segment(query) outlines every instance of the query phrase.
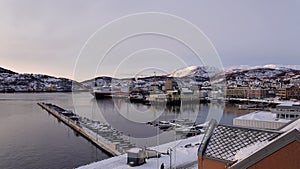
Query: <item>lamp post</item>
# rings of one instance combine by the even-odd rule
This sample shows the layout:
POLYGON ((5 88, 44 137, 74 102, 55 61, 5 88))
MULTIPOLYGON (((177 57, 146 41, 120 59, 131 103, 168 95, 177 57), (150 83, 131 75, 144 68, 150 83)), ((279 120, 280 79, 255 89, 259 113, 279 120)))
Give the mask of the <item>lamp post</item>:
POLYGON ((98 138, 99 128, 97 125, 97 128, 96 139, 98 143, 98 138))
POLYGON ((170 158, 170 169, 172 169, 172 153, 173 149, 172 148, 168 148, 167 153, 169 154, 170 158))

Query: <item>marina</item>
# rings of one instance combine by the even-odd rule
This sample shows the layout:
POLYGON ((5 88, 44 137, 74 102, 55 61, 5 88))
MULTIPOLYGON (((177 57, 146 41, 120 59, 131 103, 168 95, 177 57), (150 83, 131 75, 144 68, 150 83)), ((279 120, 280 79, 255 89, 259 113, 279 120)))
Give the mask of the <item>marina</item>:
POLYGON ((113 156, 120 155, 121 153, 122 152, 118 151, 117 145, 118 144, 114 143, 105 142, 104 139, 99 138, 98 135, 93 134, 88 130, 84 127, 80 125, 79 118, 73 118, 78 116, 76 116, 76 115, 66 111, 58 106, 47 103, 38 103, 38 105, 54 116, 58 119, 60 120, 68 126, 91 142, 98 147, 107 152, 113 156))
MULTIPOLYGON (((119 155, 124 153, 128 150, 132 148, 136 147, 136 145, 130 142, 129 138, 120 131, 107 124, 101 122, 77 115, 70 110, 66 110, 56 105, 49 103, 38 103, 38 105, 68 126, 72 129, 77 133, 81 135, 96 146, 101 149, 113 156, 119 155)), ((192 122, 187 119, 177 119, 179 120, 165 121, 158 121, 158 123, 150 122, 146 124, 151 124, 156 127, 163 131, 168 131, 172 130, 176 132, 176 134, 183 138, 198 135, 204 132, 206 124, 196 124, 192 122)))
MULTIPOLYGON (((105 159, 112 155, 103 150, 76 131, 75 132, 61 120, 49 113, 45 113, 36 103, 41 102, 57 105, 65 110, 71 110, 77 115, 82 128, 96 138, 98 128, 98 139, 105 143, 119 142, 119 147, 123 149, 128 149, 122 144, 128 144, 133 143, 138 147, 144 147, 145 143, 149 147, 153 146, 150 141, 146 142, 138 142, 133 138, 142 137, 150 137, 150 133, 156 133, 156 131, 167 133, 174 130, 179 139, 183 139, 179 135, 186 137, 194 123, 199 124, 204 123, 209 109, 218 110, 218 106, 214 104, 195 104, 189 103, 178 106, 168 106, 161 108, 157 105, 134 104, 124 99, 103 99, 99 100, 94 98, 89 92, 75 93, 74 97, 69 93, 51 93, 45 94, 41 93, 35 94, 8 94, 1 96, 5 99, 1 107, 5 116, 7 102, 22 105, 12 108, 14 115, 16 111, 21 115, 18 124, 23 124, 24 118, 31 123, 26 126, 21 126, 23 132, 26 133, 25 140, 30 134, 30 138, 34 138, 38 140, 44 136, 45 132, 50 136, 45 138, 41 145, 37 144, 40 149, 35 148, 38 146, 33 145, 28 153, 33 152, 41 157, 35 164, 30 165, 30 168, 44 168, 49 165, 49 161, 52 163, 51 168, 59 168, 65 166, 65 168, 75 168, 82 165, 105 159), (136 109, 153 111, 158 110, 163 111, 162 116, 154 123, 152 120, 153 125, 147 124, 134 124, 121 120, 122 114, 133 113, 136 109), (160 129, 156 124, 160 121, 164 121, 173 125, 168 129, 160 129), (108 140, 111 134, 105 130, 106 127, 112 131, 113 140, 108 140), (35 132, 36 134, 31 133, 33 124, 40 132, 35 132), (49 149, 42 146, 44 141, 48 141, 49 149), (34 99, 24 101, 29 96, 34 99), (74 144, 78 140, 81 142, 79 147, 78 143, 74 144), (54 128, 56 132, 48 132, 54 128), (121 142, 116 139, 121 137, 121 142), (130 133, 131 139, 127 139, 130 133), (38 133, 39 138, 34 136, 38 133), (51 154, 50 158, 45 155, 51 154), (137 129, 133 132, 131 128, 137 129), (119 132, 112 130, 116 128, 119 132), (65 141, 60 140, 65 137, 65 141), (60 152, 58 156, 55 152, 60 152), (59 164, 54 162, 59 160, 59 164), (31 113, 35 116, 30 115, 31 113)), ((221 123, 229 125, 232 125, 232 118, 248 113, 250 111, 244 110, 239 110, 237 106, 233 104, 226 106, 221 123)), ((26 155, 27 152, 16 152, 16 156, 20 153, 24 159, 23 162, 28 164, 33 160, 34 156, 26 155)), ((15 142, 12 137, 6 142, 13 142, 15 146, 21 147, 24 142, 15 142)), ((4 168, 11 165, 11 160, 4 160, 2 164, 8 163, 0 168, 4 168)), ((4 123, 2 129, 7 131, 12 129, 5 126, 14 126, 12 122, 11 125, 4 123)), ((6 152, 13 153, 12 149, 8 147, 7 150, 0 152, 3 156, 6 152)), ((16 162, 14 168, 22 168, 22 162, 16 162)), ((19 131, 19 126, 15 126, 17 131, 19 131)), ((9 137, 7 133, 6 137, 9 137)))

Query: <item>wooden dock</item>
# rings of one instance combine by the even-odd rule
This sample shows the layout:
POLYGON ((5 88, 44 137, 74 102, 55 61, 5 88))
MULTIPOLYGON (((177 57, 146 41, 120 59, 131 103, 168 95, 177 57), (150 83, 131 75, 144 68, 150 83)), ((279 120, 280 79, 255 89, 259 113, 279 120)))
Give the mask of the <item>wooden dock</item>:
POLYGON ((116 149, 114 144, 108 144, 104 142, 103 142, 95 136, 91 134, 82 128, 82 127, 72 120, 53 109, 52 109, 44 103, 37 103, 38 105, 51 114, 55 117, 60 120, 75 131, 84 137, 89 141, 95 145, 99 148, 103 150, 113 156, 117 156, 122 154, 117 150, 116 149))

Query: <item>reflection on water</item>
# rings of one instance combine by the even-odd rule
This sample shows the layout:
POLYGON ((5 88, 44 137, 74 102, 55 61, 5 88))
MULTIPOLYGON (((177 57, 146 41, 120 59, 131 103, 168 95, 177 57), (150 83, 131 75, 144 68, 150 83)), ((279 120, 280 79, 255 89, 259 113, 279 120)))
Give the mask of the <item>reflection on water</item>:
POLYGON ((0 169, 20 169, 29 168, 33 169, 37 168, 50 169, 54 168, 58 169, 63 168, 72 168, 96 161, 108 158, 109 156, 96 148, 96 147, 81 137, 76 136, 73 131, 36 105, 37 102, 54 102, 63 106, 69 107, 72 102, 72 98, 70 94, 62 94, 53 93, 49 94, 0 94, 0 169))

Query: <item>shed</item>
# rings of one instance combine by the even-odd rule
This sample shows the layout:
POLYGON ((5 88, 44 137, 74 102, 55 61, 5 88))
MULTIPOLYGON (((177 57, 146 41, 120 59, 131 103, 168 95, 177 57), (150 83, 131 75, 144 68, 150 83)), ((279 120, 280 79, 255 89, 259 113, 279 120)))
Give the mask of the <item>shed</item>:
POLYGON ((127 151, 127 164, 131 166, 138 166, 144 164, 146 162, 145 159, 145 151, 143 149, 139 148, 132 148, 127 151))

